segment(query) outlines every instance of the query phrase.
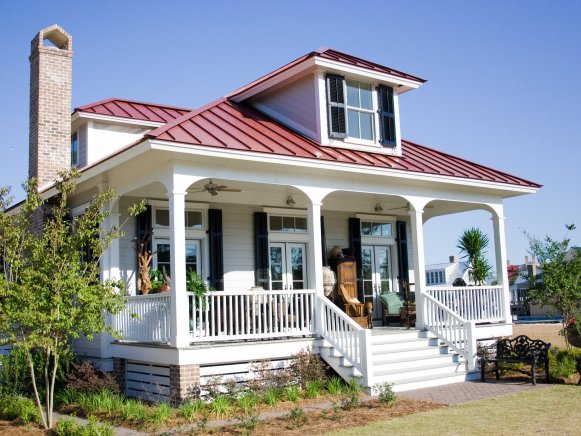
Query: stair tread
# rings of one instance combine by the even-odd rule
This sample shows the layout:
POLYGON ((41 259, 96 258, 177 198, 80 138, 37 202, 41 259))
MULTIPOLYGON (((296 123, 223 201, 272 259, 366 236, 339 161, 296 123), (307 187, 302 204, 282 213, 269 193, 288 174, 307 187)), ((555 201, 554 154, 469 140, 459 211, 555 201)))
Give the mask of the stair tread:
POLYGON ((421 376, 413 378, 396 381, 393 382, 394 385, 402 385, 415 383, 442 379, 451 378, 468 375, 470 371, 462 370, 456 373, 452 374, 441 374, 421 376))
POLYGON ((430 351, 435 351, 439 350, 443 348, 448 348, 448 346, 444 344, 440 344, 436 345, 427 345, 424 347, 415 347, 405 348, 394 350, 372 350, 372 355, 391 354, 400 353, 410 351, 418 351, 425 350, 430 351))
POLYGON ((450 367, 461 367, 466 365, 460 362, 446 362, 444 363, 440 363, 407 368, 390 370, 381 370, 373 373, 374 376, 379 376, 399 374, 410 373, 428 370, 435 369, 450 367))
POLYGON ((381 360, 373 361, 373 366, 379 365, 392 364, 402 363, 409 362, 410 360, 414 361, 427 360, 432 360, 436 359, 447 360, 454 359, 459 354, 455 353, 450 353, 448 354, 429 355, 423 356, 415 356, 412 358, 403 358, 385 359, 381 360))

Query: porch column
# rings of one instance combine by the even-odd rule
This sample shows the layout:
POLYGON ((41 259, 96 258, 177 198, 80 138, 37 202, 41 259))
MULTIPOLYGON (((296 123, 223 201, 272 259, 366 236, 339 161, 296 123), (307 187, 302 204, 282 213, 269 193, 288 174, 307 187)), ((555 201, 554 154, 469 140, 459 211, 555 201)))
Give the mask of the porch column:
POLYGON ((417 211, 409 211, 411 220, 413 259, 414 265, 415 299, 416 297, 416 327, 421 330, 425 328, 425 321, 426 317, 425 313, 423 295, 426 289, 425 270, 425 257, 424 248, 423 225, 423 210, 417 211))
MULTIPOLYGON (((102 258, 101 273, 101 281, 112 280, 121 280, 120 270, 119 243, 119 238, 111 241, 110 247, 104 254, 102 258)), ((104 223, 105 230, 110 230, 114 227, 119 227, 120 220, 119 207, 119 201, 115 201, 111 206, 110 213, 104 223)), ((112 354, 111 343, 113 339, 109 333, 105 332, 99 335, 101 348, 101 358, 112 358, 112 354)), ((106 325, 112 325, 112 315, 106 314, 106 325)))
POLYGON ((307 222, 307 226, 309 234, 308 255, 308 271, 309 287, 314 289, 322 294, 323 290, 323 266, 321 262, 322 257, 321 234, 321 209, 322 203, 309 202, 307 207, 308 213, 307 222))
POLYGON ((185 207, 185 198, 186 192, 178 192, 170 192, 169 199, 170 230, 171 286, 171 306, 170 310, 171 320, 171 347, 181 348, 189 345, 189 339, 188 304, 186 290, 185 234, 185 221, 184 217, 185 207))
POLYGON ((497 280, 499 285, 503 286, 503 310, 505 318, 505 322, 511 324, 512 320, 510 302, 509 284, 507 268, 506 243, 504 222, 505 218, 497 214, 493 214, 492 218, 494 235, 496 262, 497 280))

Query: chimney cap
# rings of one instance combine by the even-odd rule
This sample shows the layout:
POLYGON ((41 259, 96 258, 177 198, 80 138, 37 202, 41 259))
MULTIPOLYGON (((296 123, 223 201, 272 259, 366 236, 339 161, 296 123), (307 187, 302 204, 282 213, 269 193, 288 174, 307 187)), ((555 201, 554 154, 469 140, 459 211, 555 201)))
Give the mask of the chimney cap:
POLYGON ((39 32, 33 40, 32 42, 33 46, 37 46, 40 47, 44 45, 44 40, 48 40, 58 49, 72 51, 72 36, 67 32, 63 28, 56 24, 55 25, 50 26, 39 31, 39 32))

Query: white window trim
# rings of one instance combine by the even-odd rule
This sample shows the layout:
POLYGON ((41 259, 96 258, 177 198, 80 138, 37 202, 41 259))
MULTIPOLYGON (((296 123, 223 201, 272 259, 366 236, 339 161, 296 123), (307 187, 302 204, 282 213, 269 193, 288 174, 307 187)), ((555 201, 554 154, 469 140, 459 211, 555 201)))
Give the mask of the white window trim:
POLYGON ((361 235, 361 240, 362 244, 369 245, 395 245, 395 234, 396 218, 393 216, 360 214, 356 214, 356 218, 360 219, 362 221, 369 221, 377 223, 382 223, 391 224, 392 228, 392 236, 385 236, 361 235))
MULTIPOLYGON (((347 129, 347 134, 346 138, 349 142, 372 145, 379 144, 379 138, 377 134, 377 126, 378 122, 377 118, 378 108, 377 89, 376 91, 377 86, 373 83, 362 81, 358 79, 351 79, 345 78, 344 83, 345 106, 346 110, 345 121, 347 129), (372 116, 372 139, 366 139, 349 136, 349 117, 348 115, 349 109, 358 112, 369 114, 372 116), (372 108, 368 109, 352 106, 349 105, 348 99, 347 82, 349 81, 356 82, 359 86, 359 94, 361 89, 361 84, 363 84, 371 86, 371 98, 372 108)), ((360 126, 359 127, 361 132, 360 126)))

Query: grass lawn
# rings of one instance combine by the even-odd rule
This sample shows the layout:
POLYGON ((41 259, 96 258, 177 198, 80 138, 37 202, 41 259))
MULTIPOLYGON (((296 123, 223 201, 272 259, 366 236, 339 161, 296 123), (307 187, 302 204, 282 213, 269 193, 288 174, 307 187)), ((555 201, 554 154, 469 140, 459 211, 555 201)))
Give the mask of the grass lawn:
POLYGON ((522 392, 463 404, 433 411, 419 413, 385 421, 376 422, 369 425, 332 433, 336 435, 384 435, 388 434, 409 435, 427 435, 518 434, 526 435, 536 433, 551 435, 581 434, 581 414, 578 409, 581 402, 581 388, 577 386, 563 385, 555 385, 546 388, 522 392))
POLYGON ((513 325, 513 337, 520 335, 526 335, 532 339, 540 339, 551 344, 551 348, 557 347, 563 350, 566 346, 564 336, 558 334, 562 327, 562 323, 555 323, 553 324, 517 324, 513 325))

